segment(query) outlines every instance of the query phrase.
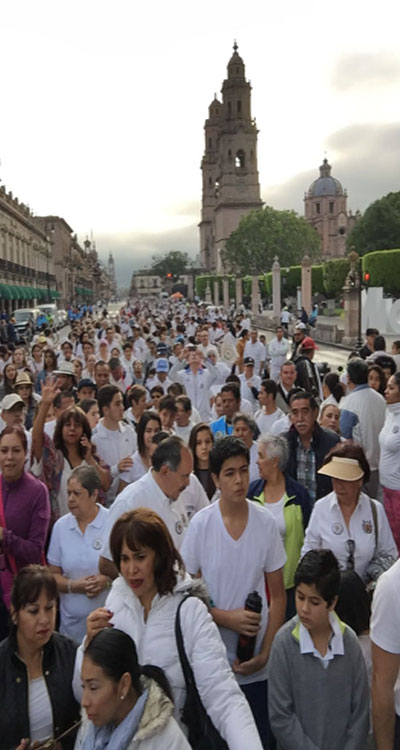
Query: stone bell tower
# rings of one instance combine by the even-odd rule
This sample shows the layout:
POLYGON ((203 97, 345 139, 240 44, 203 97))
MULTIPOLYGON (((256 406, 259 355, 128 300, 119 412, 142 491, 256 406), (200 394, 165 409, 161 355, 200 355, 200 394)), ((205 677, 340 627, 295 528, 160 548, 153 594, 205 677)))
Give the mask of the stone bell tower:
POLYGON ((200 231, 200 247, 202 263, 207 270, 223 271, 220 253, 232 231, 236 229, 242 217, 251 211, 262 206, 257 165, 257 138, 258 132, 255 121, 251 116, 251 86, 245 77, 245 67, 235 42, 232 56, 228 64, 228 75, 222 86, 222 102, 215 96, 209 108, 209 116, 205 123, 205 150, 201 165, 203 181, 201 221, 199 225, 200 231))

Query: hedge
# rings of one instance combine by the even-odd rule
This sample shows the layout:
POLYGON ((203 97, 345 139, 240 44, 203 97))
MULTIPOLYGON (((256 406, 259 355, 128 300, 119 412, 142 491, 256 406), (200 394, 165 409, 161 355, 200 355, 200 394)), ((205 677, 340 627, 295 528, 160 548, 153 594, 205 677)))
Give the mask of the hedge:
MULTIPOLYGON (((370 275, 369 286, 382 286, 385 292, 400 296, 400 249, 370 252, 362 257, 362 268, 363 276, 367 271, 370 275)), ((341 294, 349 268, 349 262, 347 258, 328 260, 321 264, 312 266, 312 294, 321 293, 331 297, 341 294)), ((282 266, 281 271, 281 290, 282 296, 296 296, 297 288, 301 286, 301 266, 291 266, 287 272, 282 266)), ((207 278, 210 282, 210 287, 213 295, 213 281, 217 279, 221 282, 224 277, 220 275, 204 275, 196 278, 196 293, 204 300, 207 278)), ((268 272, 259 277, 262 296, 272 297, 272 272, 268 272)), ((251 296, 251 276, 245 276, 243 280, 243 295, 251 296)), ((229 276, 229 295, 231 299, 236 297, 235 276, 229 276)), ((220 289, 220 295, 222 300, 222 283, 220 289)))
POLYGON ((362 257, 362 269, 363 277, 367 271, 370 275, 369 286, 374 286, 383 287, 385 292, 399 296, 400 294, 400 249, 393 249, 391 250, 383 250, 368 253, 362 257))

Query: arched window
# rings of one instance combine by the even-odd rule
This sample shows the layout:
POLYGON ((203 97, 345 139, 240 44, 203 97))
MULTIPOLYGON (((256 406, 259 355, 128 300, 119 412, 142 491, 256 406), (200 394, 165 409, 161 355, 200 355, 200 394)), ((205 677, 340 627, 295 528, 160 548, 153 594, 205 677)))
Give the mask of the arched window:
POLYGON ((244 168, 245 164, 245 154, 243 150, 239 150, 236 155, 235 160, 235 168, 240 169, 244 168))
POLYGON ((237 103, 237 113, 240 114, 242 110, 241 104, 241 100, 238 100, 237 103))
POLYGON ((231 117, 232 111, 232 105, 231 101, 228 101, 228 117, 231 117))

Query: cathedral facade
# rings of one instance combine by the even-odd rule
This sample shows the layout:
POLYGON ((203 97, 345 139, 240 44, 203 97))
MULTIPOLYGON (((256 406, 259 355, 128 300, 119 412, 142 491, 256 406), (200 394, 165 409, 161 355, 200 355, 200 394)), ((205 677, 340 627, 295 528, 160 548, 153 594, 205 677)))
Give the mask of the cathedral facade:
POLYGON ((223 271, 221 252, 231 232, 237 228, 241 218, 252 210, 262 208, 257 162, 257 138, 258 132, 255 120, 251 115, 251 86, 245 77, 245 66, 235 42, 232 56, 228 64, 227 77, 224 81, 221 89, 222 101, 215 96, 209 107, 209 114, 204 126, 205 136, 205 149, 201 164, 202 176, 202 202, 200 228, 200 249, 202 266, 209 271, 223 271))
POLYGON ((347 210, 347 192, 342 186, 338 179, 331 176, 331 166, 325 158, 319 169, 320 175, 310 186, 304 197, 305 209, 305 218, 319 234, 321 241, 321 254, 324 259, 345 257, 346 252, 346 244, 347 236, 361 215, 359 211, 354 214, 347 210))

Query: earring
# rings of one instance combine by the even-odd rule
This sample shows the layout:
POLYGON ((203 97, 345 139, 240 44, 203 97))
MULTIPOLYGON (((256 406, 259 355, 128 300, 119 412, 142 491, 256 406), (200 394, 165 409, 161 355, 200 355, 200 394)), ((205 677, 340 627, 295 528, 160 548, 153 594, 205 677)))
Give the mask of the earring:
POLYGON ((125 696, 126 695, 121 695, 120 698, 122 700, 124 700, 125 696))

